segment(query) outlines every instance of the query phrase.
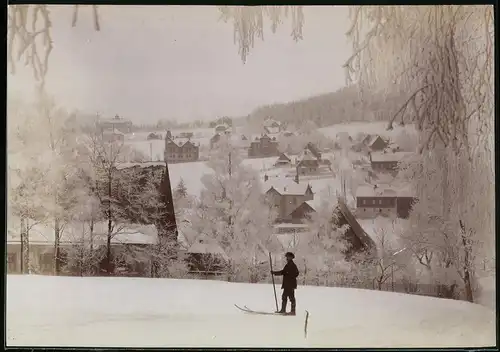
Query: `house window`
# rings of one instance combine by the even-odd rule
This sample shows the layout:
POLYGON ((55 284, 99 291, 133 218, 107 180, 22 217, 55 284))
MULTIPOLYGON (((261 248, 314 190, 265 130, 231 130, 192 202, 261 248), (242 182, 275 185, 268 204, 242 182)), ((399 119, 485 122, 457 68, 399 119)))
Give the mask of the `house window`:
POLYGON ((382 204, 382 200, 379 200, 378 203, 380 206, 382 204))
POLYGON ((372 200, 372 205, 375 205, 376 203, 376 201, 374 200, 372 200))
POLYGON ((382 210, 383 209, 379 208, 379 212, 382 212, 382 210))

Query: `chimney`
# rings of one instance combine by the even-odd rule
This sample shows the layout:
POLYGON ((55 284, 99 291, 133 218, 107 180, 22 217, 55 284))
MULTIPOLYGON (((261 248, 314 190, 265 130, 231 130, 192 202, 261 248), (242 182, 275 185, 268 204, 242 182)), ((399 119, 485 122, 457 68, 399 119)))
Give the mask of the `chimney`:
POLYGON ((169 139, 173 138, 172 137, 172 135, 170 130, 167 130, 166 138, 167 137, 169 139))
POLYGON ((295 181, 298 185, 299 183, 299 168, 297 165, 296 170, 295 181))
POLYGON ((265 174, 264 177, 264 181, 267 182, 269 178, 267 174, 265 174))

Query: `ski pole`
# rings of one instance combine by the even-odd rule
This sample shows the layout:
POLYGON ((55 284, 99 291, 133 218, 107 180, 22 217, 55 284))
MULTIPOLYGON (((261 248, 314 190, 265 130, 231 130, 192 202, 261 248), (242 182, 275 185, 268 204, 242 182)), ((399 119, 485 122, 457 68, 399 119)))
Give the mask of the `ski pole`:
POLYGON ((269 258, 270 262, 271 274, 273 286, 274 293, 276 306, 276 311, 280 310, 279 309, 278 307, 277 296, 276 291, 274 278, 274 274, 272 273, 273 269, 271 255, 270 251, 269 254, 269 258))

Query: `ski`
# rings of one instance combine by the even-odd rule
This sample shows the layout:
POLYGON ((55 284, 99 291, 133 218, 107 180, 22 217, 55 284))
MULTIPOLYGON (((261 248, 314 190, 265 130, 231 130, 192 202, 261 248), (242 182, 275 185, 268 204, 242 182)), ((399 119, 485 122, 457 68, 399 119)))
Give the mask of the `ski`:
POLYGON ((249 308, 247 306, 241 307, 235 304, 234 304, 236 308, 246 313, 252 314, 263 315, 277 315, 282 316, 291 315, 286 313, 272 312, 256 311, 249 308))

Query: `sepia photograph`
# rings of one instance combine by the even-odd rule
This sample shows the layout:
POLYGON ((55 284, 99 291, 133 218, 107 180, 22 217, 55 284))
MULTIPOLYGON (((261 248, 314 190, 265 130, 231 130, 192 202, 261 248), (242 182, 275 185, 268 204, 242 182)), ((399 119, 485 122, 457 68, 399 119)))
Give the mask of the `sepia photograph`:
POLYGON ((12 4, 7 6, 6 219, 5 326, 7 347, 162 348, 481 348, 497 346, 494 131, 494 5, 207 6, 193 5, 78 5, 12 4))

